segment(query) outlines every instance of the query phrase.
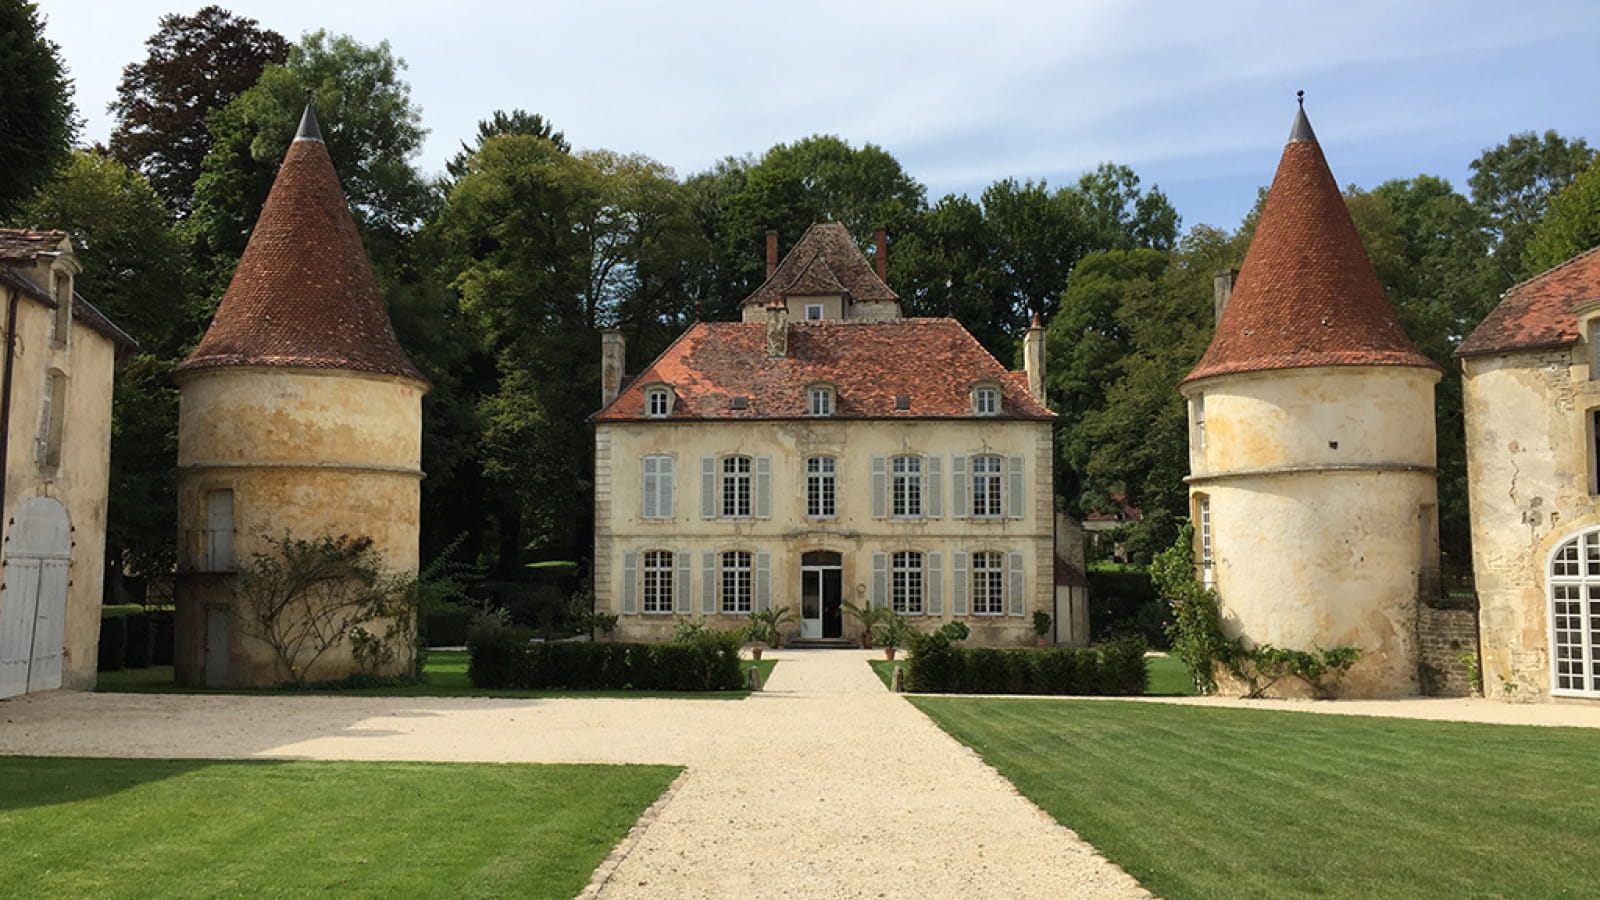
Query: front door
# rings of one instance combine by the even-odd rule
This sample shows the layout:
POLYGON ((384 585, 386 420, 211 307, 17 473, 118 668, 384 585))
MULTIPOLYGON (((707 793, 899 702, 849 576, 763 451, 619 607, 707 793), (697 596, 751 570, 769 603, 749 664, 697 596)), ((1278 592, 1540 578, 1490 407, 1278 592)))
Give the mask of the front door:
POLYGON ((802 554, 801 579, 801 637, 806 638, 837 638, 842 636, 842 577, 841 554, 829 551, 812 551, 802 554))

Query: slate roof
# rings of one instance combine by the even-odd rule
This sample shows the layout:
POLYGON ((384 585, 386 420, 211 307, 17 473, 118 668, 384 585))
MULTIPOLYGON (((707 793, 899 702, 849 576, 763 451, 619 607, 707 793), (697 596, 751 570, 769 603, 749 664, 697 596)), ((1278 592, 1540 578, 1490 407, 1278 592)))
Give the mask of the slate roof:
POLYGON ((1328 366, 1411 366, 1438 369, 1434 363, 1418 351, 1405 334, 1385 296, 1322 151, 1301 108, 1298 113, 1236 283, 1207 352, 1182 383, 1215 376, 1271 370, 1328 366))
POLYGON ((764 305, 781 302, 788 296, 796 296, 843 293, 857 302, 896 301, 899 296, 881 280, 842 224, 829 222, 813 224, 780 263, 769 278, 742 302, 741 306, 758 303, 764 305))
POLYGON ((970 392, 977 381, 990 381, 1001 389, 1001 411, 997 419, 1051 420, 1055 415, 1029 395, 1025 374, 1009 372, 953 318, 918 318, 875 321, 821 321, 789 324, 786 357, 768 358, 765 322, 696 323, 643 372, 632 378, 616 399, 593 417, 595 421, 645 421, 644 389, 663 382, 674 391, 673 412, 665 421, 808 419, 806 388, 819 382, 834 386, 836 397, 834 420, 972 418, 970 392), (909 397, 909 410, 895 410, 897 396, 909 397), (733 409, 733 398, 746 397, 745 409, 733 409))
POLYGON ((211 324, 198 346, 175 370, 175 374, 227 366, 275 366, 338 369, 398 376, 425 381, 396 340, 387 312, 325 144, 317 136, 308 107, 309 131, 305 119, 286 155, 236 271, 211 324))
POLYGON ((1510 288, 1486 318, 1462 343, 1455 354, 1459 357, 1566 346, 1579 342, 1576 313, 1580 307, 1600 300, 1600 247, 1596 247, 1510 288))

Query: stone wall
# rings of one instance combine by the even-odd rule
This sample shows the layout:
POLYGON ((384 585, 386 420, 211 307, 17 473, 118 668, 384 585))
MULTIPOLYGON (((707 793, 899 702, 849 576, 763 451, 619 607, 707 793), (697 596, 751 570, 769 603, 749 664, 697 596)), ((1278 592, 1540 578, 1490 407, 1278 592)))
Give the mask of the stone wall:
POLYGON ((1476 657, 1478 647, 1476 614, 1474 610, 1437 609, 1421 604, 1418 617, 1418 664, 1422 674, 1419 680, 1422 690, 1432 696, 1471 696, 1478 692, 1473 684, 1469 670, 1459 659, 1464 655, 1476 657))

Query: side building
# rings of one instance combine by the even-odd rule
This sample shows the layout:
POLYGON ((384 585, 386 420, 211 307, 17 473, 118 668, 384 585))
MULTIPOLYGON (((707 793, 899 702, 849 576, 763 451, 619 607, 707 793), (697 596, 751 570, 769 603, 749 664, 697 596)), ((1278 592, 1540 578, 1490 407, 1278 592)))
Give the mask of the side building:
POLYGON ((603 408, 594 416, 596 513, 595 586, 597 608, 618 614, 624 640, 664 640, 680 616, 732 629, 753 610, 788 606, 797 621, 791 636, 820 639, 859 638, 859 626, 843 614, 843 603, 892 607, 928 630, 949 619, 968 623, 974 644, 1015 645, 1032 641, 1035 611, 1049 613, 1063 641, 1075 634, 1056 611, 1051 413, 1043 403, 1043 329, 1035 325, 1025 336, 1025 372, 1009 372, 954 319, 901 318, 898 296, 885 284, 883 238, 874 271, 842 225, 813 225, 780 264, 769 235, 768 279, 743 305, 743 322, 696 323, 640 374, 625 381, 622 337, 613 331, 603 336, 603 408))
POLYGON ((1510 289, 1491 313, 1457 350, 1462 366, 1474 579, 1478 597, 1484 695, 1509 700, 1600 697, 1600 248, 1595 248, 1510 289))
POLYGON ((63 232, 0 229, 0 309, 4 309, 5 346, 0 367, 0 469, 5 473, 0 488, 0 572, 0 698, 55 688, 88 689, 95 685, 105 556, 113 381, 119 359, 136 348, 132 339, 74 291, 74 279, 80 270, 69 236, 63 232))

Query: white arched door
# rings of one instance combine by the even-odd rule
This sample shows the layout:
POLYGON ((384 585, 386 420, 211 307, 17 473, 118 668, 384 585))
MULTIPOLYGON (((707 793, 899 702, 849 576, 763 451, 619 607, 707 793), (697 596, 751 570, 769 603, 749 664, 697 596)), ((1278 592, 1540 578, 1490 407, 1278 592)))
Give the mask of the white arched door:
POLYGON ((1600 530, 1592 530, 1576 535, 1558 547, 1552 555, 1549 570, 1549 609, 1553 694, 1569 696, 1600 697, 1600 530))
POLYGON ((0 698, 61 687, 68 577, 72 539, 68 513, 58 501, 47 497, 34 497, 24 501, 8 530, 4 574, 4 589, 0 593, 0 698))

